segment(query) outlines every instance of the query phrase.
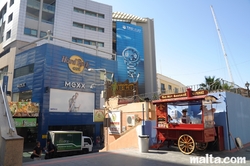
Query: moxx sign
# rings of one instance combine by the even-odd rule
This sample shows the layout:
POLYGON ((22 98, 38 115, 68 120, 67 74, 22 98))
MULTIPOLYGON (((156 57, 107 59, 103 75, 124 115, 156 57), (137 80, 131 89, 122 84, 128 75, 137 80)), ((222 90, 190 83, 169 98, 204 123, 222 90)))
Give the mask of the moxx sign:
POLYGON ((70 87, 74 88, 85 89, 85 84, 77 82, 69 82, 65 81, 64 84, 65 87, 70 87))

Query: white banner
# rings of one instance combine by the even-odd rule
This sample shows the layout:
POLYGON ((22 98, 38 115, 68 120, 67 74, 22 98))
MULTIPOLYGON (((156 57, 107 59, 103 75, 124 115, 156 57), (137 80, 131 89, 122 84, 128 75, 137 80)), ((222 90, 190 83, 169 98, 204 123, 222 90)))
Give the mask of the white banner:
POLYGON ((88 112, 93 113, 93 112, 95 105, 95 97, 94 93, 83 92, 73 91, 64 90, 56 89, 50 89, 50 102, 49 111, 52 112, 88 112))
POLYGON ((108 129, 109 134, 120 134, 121 132, 121 111, 117 110, 116 111, 112 111, 109 113, 110 123, 110 127, 108 129))

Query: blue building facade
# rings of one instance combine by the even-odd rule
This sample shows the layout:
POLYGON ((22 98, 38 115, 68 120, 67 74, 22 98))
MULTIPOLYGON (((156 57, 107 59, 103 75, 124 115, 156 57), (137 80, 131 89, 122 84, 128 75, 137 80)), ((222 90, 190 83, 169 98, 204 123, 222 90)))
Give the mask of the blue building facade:
POLYGON ((103 81, 100 77, 100 71, 88 71, 88 68, 101 69, 99 68, 106 69, 107 73, 114 73, 114 79, 117 79, 117 65, 116 61, 106 59, 88 54, 78 51, 50 44, 44 44, 16 55, 14 76, 12 93, 18 101, 18 95, 22 93, 29 92, 31 93, 31 102, 39 103, 40 107, 39 117, 37 119, 37 139, 45 144, 46 133, 50 130, 70 129, 83 130, 83 134, 94 137, 102 134, 102 123, 93 122, 93 109, 97 109, 102 108, 101 103, 101 92, 105 86, 97 86, 92 89, 90 88, 91 84, 98 84, 103 85, 103 81), (76 93, 78 97, 74 102, 74 104, 78 104, 78 110, 70 110, 70 101, 75 95, 76 93))

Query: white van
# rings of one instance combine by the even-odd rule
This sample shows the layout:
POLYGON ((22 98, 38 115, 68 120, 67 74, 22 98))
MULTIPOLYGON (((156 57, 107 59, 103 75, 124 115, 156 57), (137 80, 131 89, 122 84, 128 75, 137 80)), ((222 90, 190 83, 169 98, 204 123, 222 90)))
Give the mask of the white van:
POLYGON ((93 143, 91 138, 86 136, 82 136, 82 151, 83 153, 87 153, 92 152, 93 148, 93 143))

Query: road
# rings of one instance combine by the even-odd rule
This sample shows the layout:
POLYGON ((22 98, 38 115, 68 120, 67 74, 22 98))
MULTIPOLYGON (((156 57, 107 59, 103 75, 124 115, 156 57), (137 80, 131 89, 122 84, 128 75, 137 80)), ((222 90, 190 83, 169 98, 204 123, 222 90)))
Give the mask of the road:
POLYGON ((180 152, 176 147, 171 147, 173 148, 158 150, 151 150, 147 153, 140 153, 137 149, 133 148, 123 149, 113 151, 94 153, 87 154, 61 158, 58 158, 49 160, 45 160, 26 162, 23 163, 23 166, 40 166, 44 165, 49 166, 69 166, 67 165, 80 166, 84 165, 99 166, 101 165, 106 166, 120 166, 118 165, 127 166, 150 166, 154 165, 161 166, 180 166, 203 165, 207 165, 220 166, 224 165, 231 166, 231 165, 244 166, 250 165, 250 150, 245 148, 235 152, 196 152, 190 155, 185 155, 180 152), (207 154, 222 160, 226 157, 246 157, 246 163, 237 164, 229 163, 225 164, 219 163, 215 163, 214 158, 210 159, 212 161, 206 160, 211 163, 206 163, 205 156, 207 154), (190 157, 200 157, 199 161, 204 163, 199 163, 195 164, 190 162, 190 157))

